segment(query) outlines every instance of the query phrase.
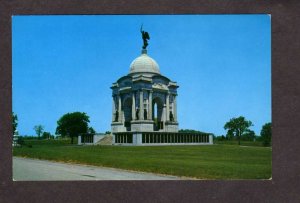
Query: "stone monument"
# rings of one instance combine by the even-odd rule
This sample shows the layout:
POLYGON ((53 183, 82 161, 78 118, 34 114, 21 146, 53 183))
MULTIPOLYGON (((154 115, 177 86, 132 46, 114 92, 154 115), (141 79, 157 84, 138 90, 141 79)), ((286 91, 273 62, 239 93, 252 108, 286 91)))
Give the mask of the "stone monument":
POLYGON ((141 26, 141 31, 143 42, 143 44, 140 56, 133 60, 130 66, 129 74, 120 78, 111 86, 112 92, 112 133, 119 132, 129 132, 133 131, 150 132, 154 131, 169 132, 178 132, 177 109, 177 105, 176 101, 178 84, 160 73, 159 66, 156 61, 147 54, 148 41, 150 37, 148 32, 143 31, 141 26))
POLYGON ((178 133, 177 103, 177 88, 179 87, 176 83, 160 73, 159 66, 155 60, 148 55, 147 51, 148 41, 150 37, 149 33, 144 31, 141 26, 141 32, 143 43, 141 55, 132 61, 128 74, 120 78, 111 86, 112 92, 112 118, 111 129, 113 137, 112 144, 117 145, 195 145, 212 144, 212 134, 206 133, 178 133))

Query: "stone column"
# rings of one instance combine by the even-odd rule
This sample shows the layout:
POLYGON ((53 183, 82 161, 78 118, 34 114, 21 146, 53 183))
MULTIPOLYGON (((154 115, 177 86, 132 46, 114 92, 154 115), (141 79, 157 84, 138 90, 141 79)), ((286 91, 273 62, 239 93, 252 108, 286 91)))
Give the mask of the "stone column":
POLYGON ((133 92, 132 95, 132 120, 135 120, 136 119, 135 114, 135 92, 133 92))
POLYGON ((143 90, 140 90, 140 109, 139 116, 140 118, 138 119, 143 120, 143 110, 144 112, 143 103, 143 90))
MULTIPOLYGON (((146 97, 146 105, 144 105, 144 109, 145 109, 146 109, 147 113, 147 119, 146 120, 150 119, 149 118, 149 93, 146 97)), ((143 111, 143 118, 145 121, 144 116, 144 110, 143 111)))
POLYGON ((149 99, 148 114, 148 119, 151 120, 152 120, 152 110, 153 112, 152 107, 152 95, 153 91, 151 90, 149 93, 149 99))
POLYGON ((122 117, 121 106, 121 96, 119 93, 118 98, 118 111, 119 115, 118 118, 119 116, 118 121, 121 122, 122 121, 122 117))
POLYGON ((177 106, 176 95, 174 95, 173 102, 174 103, 173 106, 174 104, 173 108, 173 112, 174 116, 173 114, 174 118, 174 121, 177 122, 177 106))
POLYGON ((210 133, 209 138, 209 144, 213 144, 213 137, 210 133))
POLYGON ((113 95, 112 108, 112 122, 116 121, 115 120, 115 110, 116 112, 115 105, 115 98, 113 95))
POLYGON ((166 100, 166 121, 167 121, 171 120, 169 118, 169 113, 170 109, 169 104, 169 93, 167 93, 166 100))
POLYGON ((166 104, 163 105, 162 116, 163 122, 167 121, 166 120, 166 104))

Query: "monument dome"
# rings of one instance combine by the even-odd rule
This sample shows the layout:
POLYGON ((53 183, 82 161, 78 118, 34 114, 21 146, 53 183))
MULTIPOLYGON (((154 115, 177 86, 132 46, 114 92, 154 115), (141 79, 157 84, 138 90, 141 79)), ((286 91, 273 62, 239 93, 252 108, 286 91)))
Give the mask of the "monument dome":
POLYGON ((133 60, 130 66, 130 74, 135 73, 153 73, 160 74, 159 67, 156 61, 152 58, 147 55, 147 50, 143 49, 142 52, 141 56, 140 56, 133 60))

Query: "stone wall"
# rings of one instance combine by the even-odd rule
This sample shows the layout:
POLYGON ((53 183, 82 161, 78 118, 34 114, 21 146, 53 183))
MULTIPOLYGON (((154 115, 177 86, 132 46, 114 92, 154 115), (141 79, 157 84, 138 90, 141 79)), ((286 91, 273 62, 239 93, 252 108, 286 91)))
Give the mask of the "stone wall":
POLYGON ((125 132, 121 133, 117 133, 113 134, 113 145, 130 145, 134 146, 136 145, 140 146, 161 145, 209 145, 213 144, 213 138, 212 134, 198 133, 179 133, 173 132, 175 133, 163 132, 125 132))

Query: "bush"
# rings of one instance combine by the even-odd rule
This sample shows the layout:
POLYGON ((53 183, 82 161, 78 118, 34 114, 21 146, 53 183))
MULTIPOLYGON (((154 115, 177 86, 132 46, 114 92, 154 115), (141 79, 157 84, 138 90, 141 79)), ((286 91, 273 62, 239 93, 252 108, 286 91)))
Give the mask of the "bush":
POLYGON ((263 145, 266 146, 270 146, 272 142, 272 136, 271 127, 271 123, 266 123, 266 124, 262 126, 261 134, 261 138, 263 142, 263 145))
POLYGON ((215 140, 220 141, 224 141, 228 139, 223 135, 221 136, 219 136, 215 137, 215 140))
POLYGON ((23 137, 19 136, 21 137, 18 137, 17 144, 21 145, 20 146, 24 145, 24 141, 23 137))

